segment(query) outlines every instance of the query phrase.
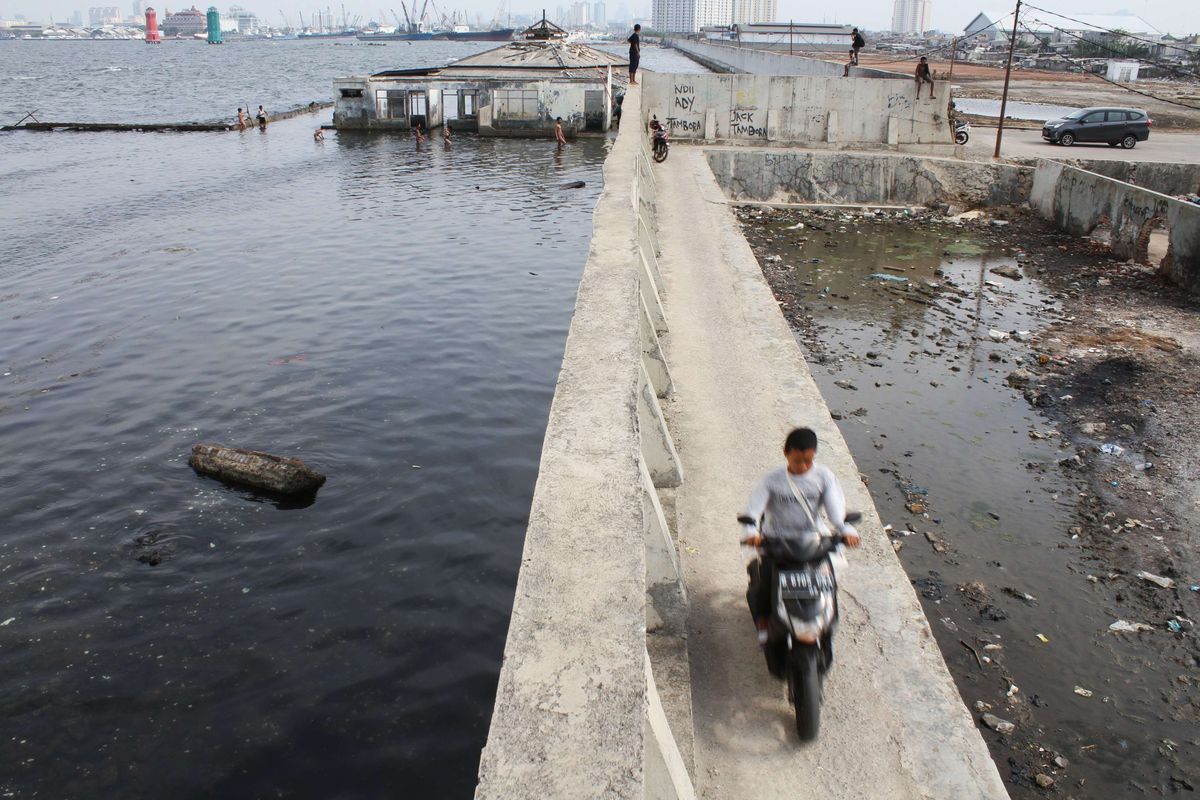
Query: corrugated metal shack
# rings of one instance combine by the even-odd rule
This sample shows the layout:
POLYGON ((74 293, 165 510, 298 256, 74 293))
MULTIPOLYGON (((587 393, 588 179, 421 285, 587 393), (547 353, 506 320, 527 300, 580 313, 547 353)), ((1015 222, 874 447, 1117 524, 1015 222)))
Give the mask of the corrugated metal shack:
POLYGON ((366 77, 335 78, 336 99, 333 124, 339 129, 380 130, 409 130, 419 123, 426 130, 450 123, 454 130, 477 131, 481 136, 552 136, 556 117, 561 117, 567 135, 602 135, 611 126, 614 82, 627 81, 627 58, 582 45, 555 41, 519 41, 471 56, 439 68, 385 71, 366 77))

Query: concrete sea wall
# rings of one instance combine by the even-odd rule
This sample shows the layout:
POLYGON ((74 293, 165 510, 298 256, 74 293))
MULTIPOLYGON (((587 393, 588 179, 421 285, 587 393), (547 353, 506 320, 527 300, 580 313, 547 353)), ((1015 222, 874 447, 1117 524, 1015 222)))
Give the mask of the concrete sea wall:
POLYGON ((757 144, 777 143, 815 147, 844 148, 885 146, 953 150, 953 136, 948 114, 949 86, 939 82, 934 99, 916 97, 914 83, 908 79, 812 75, 690 74, 647 73, 642 77, 644 120, 653 115, 666 124, 675 139, 757 144))
MULTIPOLYGON (((675 39, 666 41, 665 45, 678 49, 700 63, 718 72, 735 72, 768 75, 799 75, 843 78, 844 64, 805 56, 778 52, 732 44, 675 39)), ((912 80, 908 75, 879 69, 853 66, 849 71, 849 77, 865 77, 912 80)), ((849 49, 849 40, 845 49, 849 49)))
POLYGON ((1200 194, 1200 165, 1187 163, 1128 161, 1089 159, 1054 159, 1071 166, 1168 195, 1191 195, 1200 194))
MULTIPOLYGON (((622 129, 604 167, 604 189, 594 213, 594 231, 547 426, 490 730, 480 763, 477 797, 540 800, 567 798, 693 798, 692 784, 660 701, 646 647, 646 631, 660 616, 649 597, 667 600, 684 596, 676 554, 655 487, 678 486, 682 470, 657 399, 671 392, 671 377, 657 337, 667 328, 658 289, 654 180, 642 131, 635 124, 622 129)), ((640 93, 631 91, 624 102, 628 120, 640 118, 640 93)))
POLYGON ((730 199, 780 203, 920 205, 943 202, 969 207, 1025 204, 1030 196, 1034 168, 998 163, 975 162, 889 153, 825 152, 726 147, 705 149, 708 162, 721 188, 730 199))
POLYGON ((1200 290, 1200 206, 1143 188, 1057 162, 1043 160, 1036 169, 1029 203, 1039 214, 1070 234, 1084 236, 1105 223, 1111 228, 1110 248, 1117 256, 1148 264, 1148 240, 1155 228, 1161 224, 1168 229, 1169 249, 1159 266, 1161 272, 1173 282, 1193 292, 1200 290))

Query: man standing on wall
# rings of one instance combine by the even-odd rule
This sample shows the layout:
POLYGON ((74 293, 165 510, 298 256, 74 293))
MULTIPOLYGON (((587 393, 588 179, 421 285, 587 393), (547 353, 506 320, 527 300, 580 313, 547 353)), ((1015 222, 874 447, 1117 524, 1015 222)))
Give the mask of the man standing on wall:
POLYGON ((636 76, 636 72, 638 68, 640 59, 640 38, 639 33, 641 29, 640 24, 635 24, 633 34, 628 38, 629 46, 629 85, 637 85, 636 76))
POLYGON ((852 38, 851 59, 850 61, 851 65, 857 66, 859 62, 859 52, 865 45, 865 41, 858 28, 854 28, 852 32, 852 38))

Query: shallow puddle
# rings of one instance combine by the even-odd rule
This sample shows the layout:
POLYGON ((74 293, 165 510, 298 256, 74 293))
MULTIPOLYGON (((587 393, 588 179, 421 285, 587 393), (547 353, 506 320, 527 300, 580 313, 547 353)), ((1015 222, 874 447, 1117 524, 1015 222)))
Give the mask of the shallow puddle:
POLYGON ((1108 632, 1115 614, 1101 571, 1074 537, 1080 482, 1059 463, 1076 452, 1022 394, 1022 365, 1035 356, 1025 342, 1062 314, 1057 299, 1027 270, 1019 239, 1001 225, 958 223, 930 215, 900 216, 859 212, 739 210, 745 233, 806 352, 813 374, 853 453, 922 603, 960 692, 977 721, 984 709, 1018 725, 1012 737, 982 731, 1014 797, 1044 795, 1034 779, 1040 774, 1053 779, 1058 789, 1088 797, 1118 796, 1133 788, 1170 793, 1184 786, 1177 748, 1197 735, 1187 710, 1171 703, 1161 687, 1174 683, 1181 668, 1142 649, 1138 639, 1108 632))

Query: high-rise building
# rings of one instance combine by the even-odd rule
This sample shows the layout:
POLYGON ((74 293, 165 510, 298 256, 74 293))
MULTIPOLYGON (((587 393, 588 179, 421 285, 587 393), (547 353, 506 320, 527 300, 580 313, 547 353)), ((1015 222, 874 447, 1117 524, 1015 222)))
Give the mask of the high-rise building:
POLYGON ((651 12, 652 28, 657 31, 694 33, 699 31, 702 27, 716 25, 726 26, 731 24, 733 12, 733 0, 653 0, 651 12))
POLYGON ((114 6, 112 7, 92 7, 88 9, 89 27, 100 27, 105 25, 118 24, 122 22, 122 14, 119 7, 114 6))
POLYGON ((732 24, 746 24, 767 23, 777 21, 777 0, 732 0, 732 24))
POLYGON ((143 16, 143 5, 141 0, 133 0, 132 7, 132 17, 137 20, 143 16))
POLYGON ((905 34, 920 34, 928 30, 931 19, 930 0, 895 0, 891 32, 905 34))
POLYGON ((604 27, 607 23, 606 3, 601 0, 597 0, 592 7, 592 18, 593 24, 604 27))

